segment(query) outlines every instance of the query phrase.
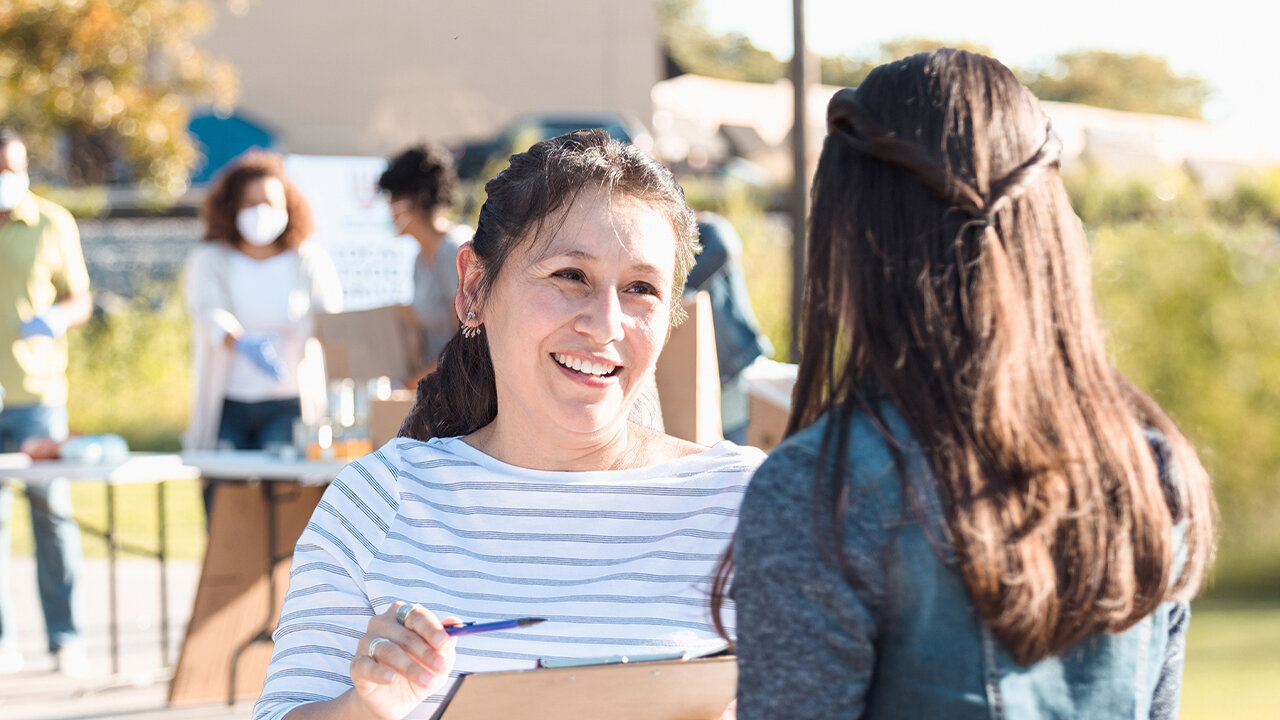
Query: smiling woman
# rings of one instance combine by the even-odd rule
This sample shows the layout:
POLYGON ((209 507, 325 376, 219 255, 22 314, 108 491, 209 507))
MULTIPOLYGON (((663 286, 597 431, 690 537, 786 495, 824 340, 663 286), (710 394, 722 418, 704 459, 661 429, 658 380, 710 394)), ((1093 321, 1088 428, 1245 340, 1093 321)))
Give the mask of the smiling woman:
POLYGON ((485 266, 472 247, 459 254, 463 280, 457 302, 460 316, 476 313, 476 321, 484 323, 494 367, 499 410, 494 422, 475 432, 475 442, 493 455, 511 457, 531 467, 569 463, 561 469, 573 469, 574 460, 557 460, 547 452, 561 446, 574 458, 590 447, 589 465, 604 457, 611 467, 634 443, 626 414, 653 369, 670 325, 676 243, 672 225, 660 212, 644 202, 592 190, 576 200, 544 240, 518 248, 509 259, 509 269, 500 275, 486 296, 480 293, 485 266))
POLYGON ((714 650, 721 646, 708 614, 711 572, 735 529, 739 501, 763 453, 726 442, 705 449, 628 421, 641 388, 649 383, 670 327, 679 320, 679 299, 696 243, 695 220, 671 174, 644 154, 597 131, 583 131, 537 143, 488 184, 474 239, 459 249, 457 311, 463 325, 443 350, 437 369, 419 384, 417 402, 397 439, 343 471, 327 491, 295 552, 291 583, 275 638, 275 653, 255 718, 430 716, 458 673, 533 667, 539 658, 569 659, 714 650), (491 621, 531 616, 548 619, 535 628, 452 639, 442 628, 459 620, 491 621))

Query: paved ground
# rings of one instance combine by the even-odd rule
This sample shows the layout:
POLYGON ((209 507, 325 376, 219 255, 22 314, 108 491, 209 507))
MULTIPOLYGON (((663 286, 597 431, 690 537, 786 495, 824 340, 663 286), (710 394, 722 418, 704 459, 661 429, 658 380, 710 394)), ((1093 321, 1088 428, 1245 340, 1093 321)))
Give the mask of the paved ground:
POLYGON ((163 667, 160 642, 159 575, 156 561, 122 560, 119 567, 121 671, 113 676, 109 651, 108 574, 105 560, 86 560, 82 573, 80 604, 91 665, 89 676, 74 681, 56 673, 47 646, 35 585, 34 563, 31 558, 13 558, 10 580, 17 640, 26 660, 26 669, 14 675, 0 675, 0 718, 7 720, 45 720, 81 718, 160 720, 224 720, 249 718, 252 704, 244 702, 234 707, 217 705, 171 709, 166 706, 167 681, 184 635, 200 569, 194 561, 177 561, 169 563, 169 669, 163 667))

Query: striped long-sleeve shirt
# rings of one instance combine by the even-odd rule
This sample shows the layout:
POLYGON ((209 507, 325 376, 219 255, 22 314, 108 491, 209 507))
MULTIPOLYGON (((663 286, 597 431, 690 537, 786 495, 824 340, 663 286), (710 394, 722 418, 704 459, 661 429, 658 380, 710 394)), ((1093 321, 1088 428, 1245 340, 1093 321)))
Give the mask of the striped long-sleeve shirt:
MULTIPOLYGON (((424 442, 399 438, 343 470, 327 490, 297 545, 265 687, 254 714, 256 720, 277 719, 299 704, 336 697, 351 687, 349 664, 370 619, 398 600, 422 604, 438 616, 483 621, 536 615, 549 621, 528 629, 460 637, 454 674, 529 668, 540 658, 580 658, 707 650, 720 643, 709 621, 708 598, 712 569, 733 534, 743 491, 764 453, 725 442, 693 456, 637 470, 578 472, 538 471, 507 465, 452 437, 424 442)), ((430 717, 448 687, 419 707, 410 717, 430 717)))

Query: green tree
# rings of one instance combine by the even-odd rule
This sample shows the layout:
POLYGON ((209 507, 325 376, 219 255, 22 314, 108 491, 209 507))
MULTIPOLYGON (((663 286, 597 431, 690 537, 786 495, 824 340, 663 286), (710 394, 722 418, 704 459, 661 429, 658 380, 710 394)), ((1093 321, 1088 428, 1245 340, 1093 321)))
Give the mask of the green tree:
POLYGON ((870 57, 858 56, 827 56, 820 59, 821 83, 846 87, 855 87, 862 82, 870 71, 879 65, 901 59, 922 52, 926 52, 946 47, 964 50, 988 55, 992 54, 990 49, 986 46, 965 41, 949 41, 920 37, 902 37, 883 42, 870 57))
POLYGON ((228 64, 211 61, 196 49, 192 40, 212 22, 212 11, 204 0, 85 0, 62 2, 39 0, 5 0, 0 3, 0 117, 21 129, 36 158, 51 157, 56 138, 66 138, 72 151, 72 179, 81 183, 102 182, 103 172, 93 169, 95 158, 103 166, 116 157, 129 163, 132 177, 147 196, 163 201, 184 192, 196 151, 187 130, 189 106, 210 101, 218 109, 230 110, 236 87, 234 71, 228 64))
POLYGON ((984 54, 991 54, 990 49, 985 46, 964 41, 950 42, 931 38, 913 37, 905 37, 882 42, 871 56, 852 56, 842 55, 821 57, 819 61, 821 83, 845 87, 857 87, 875 67, 922 52, 930 51, 946 47, 961 49, 984 54))
POLYGON ((1092 49, 1060 53, 1047 69, 1021 72, 1023 81, 1040 99, 1090 105, 1126 111, 1164 114, 1199 119, 1203 118, 1203 105, 1213 92, 1212 88, 1205 80, 1192 76, 1181 76, 1175 73, 1164 58, 1143 53, 1131 54, 1092 49))
POLYGON ((723 79, 752 82, 774 82, 785 75, 785 64, 767 51, 756 47, 745 35, 734 32, 715 36, 706 29, 701 6, 698 0, 663 0, 660 7, 664 43, 673 60, 686 72, 723 79))

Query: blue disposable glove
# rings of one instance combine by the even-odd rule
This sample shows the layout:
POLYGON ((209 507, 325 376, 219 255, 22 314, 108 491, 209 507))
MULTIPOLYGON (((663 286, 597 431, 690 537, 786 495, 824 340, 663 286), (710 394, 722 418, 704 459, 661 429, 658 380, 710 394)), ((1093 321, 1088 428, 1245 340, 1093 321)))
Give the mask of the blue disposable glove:
POLYGON ((235 350, 250 361, 257 367, 277 381, 284 379, 284 368, 279 358, 275 345, 275 337, 267 334, 250 333, 243 336, 235 341, 235 350))
POLYGON ((43 335, 53 338, 58 338, 66 332, 69 324, 65 312, 59 306, 52 306, 43 313, 23 323, 21 327, 21 337, 25 339, 37 335, 43 335))

